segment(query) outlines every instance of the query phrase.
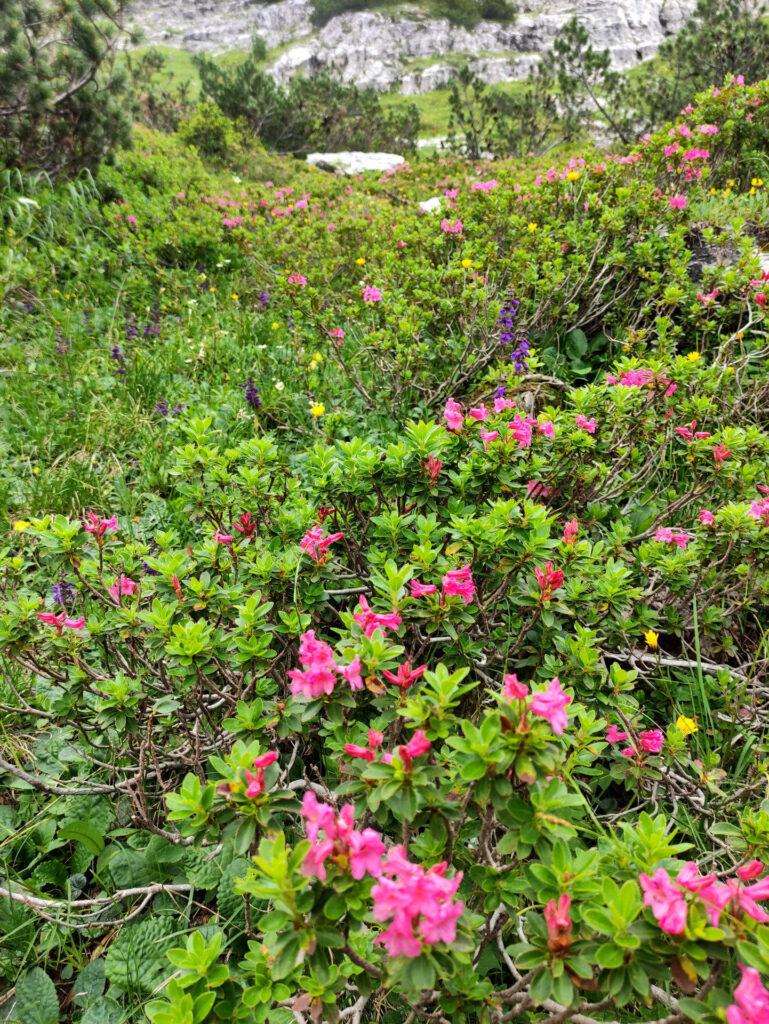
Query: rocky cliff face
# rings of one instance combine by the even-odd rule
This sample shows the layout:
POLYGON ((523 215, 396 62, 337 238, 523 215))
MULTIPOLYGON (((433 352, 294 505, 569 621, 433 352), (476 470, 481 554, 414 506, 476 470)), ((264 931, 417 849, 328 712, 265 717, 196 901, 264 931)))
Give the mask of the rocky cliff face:
POLYGON ((136 23, 143 29, 146 41, 213 53, 239 48, 246 49, 254 32, 264 38, 269 48, 284 48, 270 63, 274 78, 283 83, 296 73, 311 74, 325 68, 336 71, 343 80, 383 90, 397 88, 410 95, 444 86, 455 72, 457 59, 467 59, 475 71, 489 83, 524 77, 558 31, 576 12, 598 48, 608 48, 616 68, 627 68, 651 56, 666 37, 677 30, 696 5, 694 0, 524 0, 518 5, 519 14, 512 26, 483 21, 471 32, 441 19, 426 18, 417 5, 404 4, 397 13, 357 12, 337 16, 318 31, 310 23, 311 0, 285 0, 269 4, 248 0, 140 0, 133 6, 136 23))

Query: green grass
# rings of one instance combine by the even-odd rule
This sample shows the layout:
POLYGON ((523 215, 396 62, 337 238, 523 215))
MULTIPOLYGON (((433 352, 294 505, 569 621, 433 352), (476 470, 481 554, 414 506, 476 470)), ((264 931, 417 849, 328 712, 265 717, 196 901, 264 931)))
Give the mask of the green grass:
MULTIPOLYGON (((156 85, 163 84, 172 88, 179 88, 189 83, 189 94, 192 99, 198 98, 200 87, 199 75, 193 61, 193 55, 190 51, 170 46, 159 45, 138 48, 130 52, 130 58, 139 59, 150 50, 161 53, 165 61, 164 69, 154 76, 152 84, 156 85)), ((246 52, 242 50, 232 50, 223 54, 214 56, 215 61, 225 67, 236 64, 245 58, 246 52)))

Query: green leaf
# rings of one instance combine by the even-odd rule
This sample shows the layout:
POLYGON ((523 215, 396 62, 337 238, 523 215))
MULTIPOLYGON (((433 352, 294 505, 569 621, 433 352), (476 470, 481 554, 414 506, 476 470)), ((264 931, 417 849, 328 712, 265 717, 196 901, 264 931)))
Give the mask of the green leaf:
POLYGON ((59 838, 80 843, 93 854, 98 856, 104 849, 105 843, 102 831, 91 822, 83 820, 72 821, 60 828, 58 834, 59 838))
POLYGON ((622 949, 612 943, 606 943, 598 947, 595 954, 596 962, 601 966, 611 969, 620 967, 624 961, 624 953, 622 949))
POLYGON ((15 1018, 18 1024, 59 1024, 59 1003, 55 987, 52 981, 41 968, 35 967, 25 973, 18 981, 16 987, 15 1018))

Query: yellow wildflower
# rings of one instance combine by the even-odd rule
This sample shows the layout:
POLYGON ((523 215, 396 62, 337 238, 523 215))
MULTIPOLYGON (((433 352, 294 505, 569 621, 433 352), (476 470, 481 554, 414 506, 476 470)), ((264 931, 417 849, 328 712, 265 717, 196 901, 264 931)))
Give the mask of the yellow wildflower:
POLYGON ((25 520, 16 520, 13 524, 13 528, 15 532, 21 533, 25 531, 30 528, 32 524, 25 520))
POLYGON ((463 259, 461 264, 463 268, 467 269, 471 269, 473 266, 473 261, 470 259, 463 259))
POLYGON ((230 297, 235 302, 239 301, 239 296, 237 293, 233 292, 230 297))
POLYGON ((315 418, 318 418, 324 415, 325 411, 325 407, 324 403, 316 402, 311 405, 310 408, 311 415, 315 418))
POLYGON ((579 172, 575 170, 572 170, 567 173, 566 178, 569 181, 574 181, 578 180, 580 176, 579 172))
POLYGON ((538 224, 535 222, 530 222, 528 225, 528 230, 529 232, 533 232, 537 230, 538 224))
POLYGON ((272 330, 276 330, 280 328, 280 324, 277 322, 272 322, 271 327, 272 330))
POLYGON ((361 266, 365 265, 366 261, 366 259, 362 257, 358 257, 360 258, 356 259, 356 264, 361 266))
POLYGON ((687 360, 693 363, 698 361, 701 357, 701 353, 697 351, 691 351, 686 356, 687 360))
POLYGON ((659 634, 653 630, 649 629, 644 634, 644 638, 648 646, 652 649, 657 649, 658 645, 659 638, 659 634))
POLYGON ((676 721, 676 727, 683 735, 687 736, 698 731, 698 726, 695 720, 683 715, 679 715, 676 721))
POLYGON ((755 188, 759 188, 763 186, 764 182, 763 178, 757 177, 751 178, 751 185, 755 188))

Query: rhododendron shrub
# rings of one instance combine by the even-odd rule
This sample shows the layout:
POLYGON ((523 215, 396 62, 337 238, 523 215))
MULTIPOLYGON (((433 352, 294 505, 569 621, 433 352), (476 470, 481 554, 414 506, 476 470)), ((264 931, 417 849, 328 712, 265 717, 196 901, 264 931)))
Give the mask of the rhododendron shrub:
POLYGON ((154 138, 99 174, 104 196, 43 214, 22 202, 2 271, 14 281, 0 315, 10 337, 0 387, 10 401, 0 426, 8 526, 0 551, 0 865, 0 975, 16 1006, 59 1006, 77 1024, 107 1021, 205 1022, 613 1022, 752 1024, 765 1019, 769 974, 769 813, 766 802, 766 609, 769 590, 769 447, 764 280, 759 261, 763 200, 756 156, 764 142, 767 88, 734 81, 628 153, 486 167, 437 158, 373 179, 342 179, 280 161, 273 181, 214 179, 196 158, 154 138), (73 245, 75 229, 95 248, 78 261, 42 258, 40 239, 73 245), (41 438, 29 407, 29 377, 53 432, 41 438), (434 193, 446 208, 434 215, 417 204, 434 193))

